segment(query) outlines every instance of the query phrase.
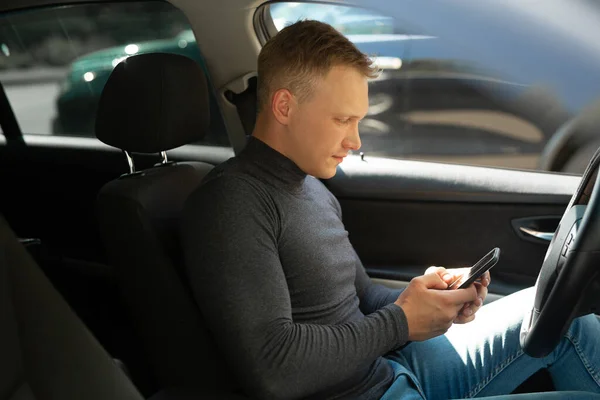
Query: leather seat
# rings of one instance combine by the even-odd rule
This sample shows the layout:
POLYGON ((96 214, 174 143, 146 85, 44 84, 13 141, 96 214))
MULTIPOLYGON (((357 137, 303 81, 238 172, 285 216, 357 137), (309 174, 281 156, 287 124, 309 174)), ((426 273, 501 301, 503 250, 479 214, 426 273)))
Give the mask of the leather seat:
MULTIPOLYGON (((229 374, 218 353, 187 284, 182 265, 182 255, 178 235, 179 218, 185 201, 213 166, 197 162, 162 162, 148 169, 137 171, 132 170, 107 184, 102 188, 97 199, 97 214, 101 235, 111 264, 115 267, 119 284, 136 330, 156 379, 161 388, 176 387, 215 389, 232 388, 229 374)), ((200 67, 192 60, 183 56, 171 54, 145 54, 130 57, 115 67, 102 93, 96 118, 96 136, 103 142, 122 150, 129 155, 136 153, 160 153, 200 139, 208 131, 210 113, 206 78, 200 67)))
POLYGON ((96 340, 50 283, 25 248, 19 242, 3 217, 0 216, 0 400, 82 400, 143 400, 142 396, 122 371, 96 340))

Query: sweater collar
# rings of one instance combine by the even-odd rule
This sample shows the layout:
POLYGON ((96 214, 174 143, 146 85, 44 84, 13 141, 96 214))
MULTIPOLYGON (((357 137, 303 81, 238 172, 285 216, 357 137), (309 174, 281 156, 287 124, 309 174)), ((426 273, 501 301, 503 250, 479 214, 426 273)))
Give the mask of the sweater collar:
POLYGON ((307 174, 303 171, 290 159, 261 140, 253 136, 249 136, 245 147, 239 155, 240 158, 257 166, 272 180, 275 185, 294 192, 302 189, 307 174))

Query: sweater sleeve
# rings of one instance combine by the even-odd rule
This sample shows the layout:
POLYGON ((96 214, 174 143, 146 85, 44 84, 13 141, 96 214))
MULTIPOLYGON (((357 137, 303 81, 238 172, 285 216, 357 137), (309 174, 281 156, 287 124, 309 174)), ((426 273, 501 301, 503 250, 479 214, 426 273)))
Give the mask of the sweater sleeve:
POLYGON ((293 322, 290 298, 285 276, 279 259, 277 242, 279 221, 277 209, 271 198, 258 187, 245 178, 228 176, 209 181, 188 200, 183 220, 182 233, 186 268, 195 297, 208 325, 236 376, 248 394, 262 398, 275 399, 304 397, 350 378, 361 368, 365 368, 381 356, 405 343, 408 335, 406 319, 402 309, 391 303, 360 320, 338 325, 322 325, 298 323, 293 322))
MULTIPOLYGON (((360 303, 361 312, 366 315, 370 314, 386 306, 395 302, 404 289, 392 289, 382 285, 373 283, 367 273, 358 255, 355 253, 356 276, 355 281, 356 290, 360 303)), ((331 203, 335 209, 338 216, 342 221, 342 210, 338 200, 332 193, 328 191, 331 203)))
POLYGON ((404 289, 392 289, 382 285, 373 283, 366 273, 365 269, 360 261, 357 261, 356 266, 356 274, 355 283, 357 294, 359 298, 361 311, 366 315, 370 314, 386 306, 395 302, 404 289))

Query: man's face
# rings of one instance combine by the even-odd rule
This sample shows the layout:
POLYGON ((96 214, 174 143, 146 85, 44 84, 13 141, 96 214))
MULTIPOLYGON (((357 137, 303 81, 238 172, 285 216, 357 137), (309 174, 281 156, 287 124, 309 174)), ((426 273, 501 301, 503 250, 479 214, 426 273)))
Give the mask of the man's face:
POLYGON ((333 67, 325 77, 318 80, 310 97, 301 103, 292 102, 289 116, 287 146, 287 155, 305 172, 318 178, 329 179, 335 175, 337 167, 350 150, 358 150, 361 145, 358 128, 358 124, 368 111, 368 85, 367 78, 354 68, 344 67, 333 67))

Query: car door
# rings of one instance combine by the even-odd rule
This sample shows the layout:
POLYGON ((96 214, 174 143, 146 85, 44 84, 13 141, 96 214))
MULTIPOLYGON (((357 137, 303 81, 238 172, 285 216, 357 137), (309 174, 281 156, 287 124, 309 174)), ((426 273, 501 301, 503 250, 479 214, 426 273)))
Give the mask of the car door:
POLYGON ((404 139, 395 148, 404 148, 400 153, 387 155, 398 160, 371 160, 367 151, 361 161, 349 164, 328 184, 344 207, 344 217, 353 242, 372 277, 405 282, 431 265, 470 266, 493 247, 501 247, 500 261, 493 271, 492 294, 505 295, 534 284, 552 235, 580 178, 541 171, 545 149, 555 141, 556 131, 571 116, 598 100, 598 83, 588 73, 579 73, 590 49, 579 36, 565 35, 561 27, 567 16, 581 20, 580 35, 589 34, 594 25, 588 26, 579 12, 585 8, 588 14, 597 16, 597 9, 581 1, 576 7, 557 8, 544 14, 530 4, 514 1, 497 7, 477 2, 435 4, 406 2, 373 2, 369 6, 394 17, 396 26, 401 26, 410 37, 403 65, 407 83, 407 107, 403 118, 406 122, 404 139), (431 161, 435 163, 412 162, 405 159, 431 161))
POLYGON ((384 284, 395 287, 402 287, 412 278, 423 273, 430 266, 469 267, 495 247, 501 248, 500 260, 492 271, 491 299, 534 285, 552 234, 580 178, 576 176, 554 176, 538 172, 510 171, 485 167, 451 165, 413 161, 353 157, 341 166, 337 175, 325 183, 339 200, 343 210, 343 219, 352 243, 371 277, 384 284))

